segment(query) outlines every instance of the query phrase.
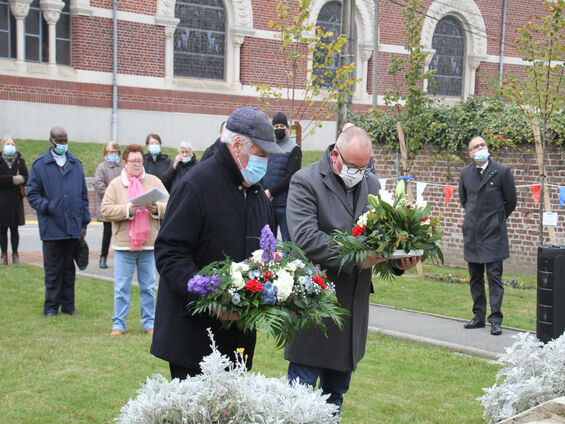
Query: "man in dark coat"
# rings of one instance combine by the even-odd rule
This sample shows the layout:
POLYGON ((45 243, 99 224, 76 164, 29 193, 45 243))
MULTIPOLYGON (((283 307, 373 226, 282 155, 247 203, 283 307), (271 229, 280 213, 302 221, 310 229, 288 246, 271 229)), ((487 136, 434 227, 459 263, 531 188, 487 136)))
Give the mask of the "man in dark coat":
POLYGON ((243 347, 248 358, 247 366, 251 369, 256 337, 255 333, 243 333, 234 325, 227 329, 221 321, 202 314, 195 316, 187 306, 196 296, 187 292, 187 282, 203 267, 214 261, 225 259, 225 254, 235 261, 243 261, 259 248, 259 237, 263 226, 273 224, 271 205, 262 188, 258 183, 265 173, 268 154, 281 152, 274 140, 273 128, 265 114, 252 107, 236 109, 228 119, 219 150, 208 160, 199 164, 178 184, 169 201, 167 211, 155 244, 156 263, 160 276, 153 338, 151 348, 152 354, 169 362, 172 378, 186 378, 200 373, 200 361, 211 352, 207 328, 211 328, 219 351, 231 357, 237 348, 243 347))
POLYGON ((144 157, 144 168, 146 173, 157 176, 158 178, 162 180, 163 174, 168 170, 172 163, 171 159, 167 155, 162 153, 161 150, 162 141, 158 134, 149 134, 146 138, 146 145, 148 152, 144 157))
MULTIPOLYGON (((364 355, 368 328, 369 298, 371 283, 371 266, 387 259, 370 256, 366 263, 349 263, 340 268, 341 260, 335 257, 330 236, 333 230, 351 231, 356 221, 368 209, 368 194, 377 194, 380 187, 378 179, 366 169, 372 154, 371 142, 367 133, 359 127, 353 127, 341 133, 335 145, 330 145, 319 161, 304 168, 296 173, 291 180, 287 205, 287 220, 291 238, 306 254, 311 261, 327 271, 328 279, 335 283, 337 297, 340 305, 350 311, 351 317, 346 317, 342 331, 334 324, 326 321, 327 337, 316 328, 299 331, 289 344, 285 345, 285 359, 290 361, 288 372, 289 381, 299 378, 301 383, 314 386, 319 378, 319 387, 329 396, 328 401, 341 407, 343 396, 347 391, 353 370, 364 355)), ((394 263, 395 272, 399 275, 416 264, 420 257, 402 259, 394 263)))
POLYGON ((222 133, 225 127, 226 123, 224 120, 221 124, 219 132, 219 136, 212 145, 209 146, 204 152, 201 159, 202 162, 208 159, 214 155, 218 150, 220 146, 222 133))
POLYGON ((187 172, 193 168, 198 162, 196 155, 193 151, 192 146, 189 142, 184 141, 179 144, 178 153, 171 165, 162 175, 162 182, 169 193, 171 193, 187 172))
POLYGON ((469 155, 474 162, 462 169, 459 184, 459 194, 461 203, 466 212, 463 226, 464 248, 464 258, 468 263, 470 278, 470 289, 473 301, 473 319, 463 326, 468 329, 485 327, 486 297, 484 285, 485 268, 489 285, 489 296, 491 311, 488 320, 491 324, 491 334, 500 336, 503 317, 501 309, 504 290, 502 282, 503 260, 509 257, 509 248, 506 221, 515 208, 517 203, 516 190, 513 176, 509 168, 491 159, 484 139, 476 136, 469 143, 469 155))
POLYGON ((62 312, 74 316, 78 315, 75 309, 75 267, 73 259, 79 243, 79 238, 86 236, 86 229, 90 219, 88 196, 82 163, 75 156, 68 152, 68 135, 62 127, 54 127, 50 134, 51 146, 48 151, 37 157, 31 166, 27 188, 27 196, 30 206, 36 210, 40 235, 43 245, 43 258, 45 274, 45 299, 43 311, 47 318, 55 318, 60 306, 62 312))
POLYGON ((290 180, 294 173, 301 168, 302 152, 299 146, 290 138, 287 118, 282 112, 278 112, 272 119, 276 142, 283 152, 283 155, 273 155, 269 156, 267 172, 263 180, 263 184, 265 188, 265 193, 271 202, 274 210, 276 222, 276 226, 280 229, 281 237, 282 241, 290 241, 286 217, 286 205, 290 180))

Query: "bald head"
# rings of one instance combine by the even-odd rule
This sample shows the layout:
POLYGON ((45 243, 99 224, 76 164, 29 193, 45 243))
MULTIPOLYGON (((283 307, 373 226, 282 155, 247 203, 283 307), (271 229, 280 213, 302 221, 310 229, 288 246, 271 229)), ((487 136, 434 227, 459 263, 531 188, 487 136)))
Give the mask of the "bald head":
POLYGON ((340 134, 331 155, 332 166, 335 173, 340 174, 344 165, 348 167, 363 170, 369 163, 372 153, 372 146, 370 138, 366 131, 359 127, 353 126, 340 134))
POLYGON ((56 126, 52 128, 50 132, 50 137, 55 139, 60 138, 64 136, 66 139, 67 135, 65 129, 60 126, 56 126))
POLYGON ((366 131, 359 127, 353 125, 346 129, 348 130, 342 132, 338 138, 336 144, 337 147, 341 149, 343 148, 347 148, 351 145, 360 150, 369 151, 369 156, 372 151, 372 146, 370 138, 366 131))

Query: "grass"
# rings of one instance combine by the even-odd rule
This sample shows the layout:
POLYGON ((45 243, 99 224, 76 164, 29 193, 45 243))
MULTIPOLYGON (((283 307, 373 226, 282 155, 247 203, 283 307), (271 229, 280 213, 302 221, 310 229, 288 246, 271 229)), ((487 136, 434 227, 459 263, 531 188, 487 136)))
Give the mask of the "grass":
MULTIPOLYGON (((104 143, 86 143, 69 141, 69 151, 82 161, 86 177, 93 177, 97 166, 103 159, 103 149, 104 143)), ((50 145, 49 140, 17 140, 17 144, 18 150, 22 155, 29 169, 34 159, 38 156, 46 151, 50 145)), ((303 166, 318 160, 323 152, 319 151, 305 151, 303 154, 303 166)), ((176 148, 162 146, 162 152, 167 155, 173 160, 177 153, 176 148)), ((195 151, 198 158, 202 156, 203 152, 195 151)), ((139 144, 144 147, 144 140, 140 140, 139 144)), ((123 150, 126 146, 121 146, 123 150)))
MULTIPOLYGON (((433 281, 427 278, 419 278, 413 269, 404 276, 387 282, 378 278, 373 279, 375 293, 370 296, 372 302, 394 307, 421 311, 465 319, 472 319, 472 301, 468 284, 457 284, 433 281)), ((535 331, 536 327, 536 302, 535 277, 512 274, 504 274, 503 279, 516 279, 530 289, 523 289, 506 287, 502 307, 504 318, 503 324, 508 326, 535 331)), ((424 270, 425 275, 429 275, 441 269, 443 274, 449 273, 461 277, 465 277, 469 275, 465 269, 449 268, 445 267, 441 268, 425 265, 424 270)))
MULTIPOLYGON (((167 364, 149 354, 150 338, 142 333, 139 321, 139 291, 133 287, 131 308, 126 335, 110 339, 113 292, 111 284, 77 278, 76 305, 81 317, 75 318, 63 315, 47 320, 42 316, 43 291, 43 269, 20 265, 0 268, 0 306, 2 311, 0 322, 4 330, 0 350, 3 359, 0 363, 0 414, 2 422, 19 423, 110 423, 147 377, 157 373, 169 376, 167 364)), ((475 399, 482 394, 481 388, 492 386, 499 366, 479 359, 453 354, 443 349, 406 343, 376 335, 369 335, 366 354, 353 376, 350 392, 345 397, 342 424, 378 423, 481 423, 482 407, 475 399)), ((272 339, 260 336, 257 345, 253 371, 276 377, 286 374, 287 363, 282 356, 282 351, 276 350, 272 339)))

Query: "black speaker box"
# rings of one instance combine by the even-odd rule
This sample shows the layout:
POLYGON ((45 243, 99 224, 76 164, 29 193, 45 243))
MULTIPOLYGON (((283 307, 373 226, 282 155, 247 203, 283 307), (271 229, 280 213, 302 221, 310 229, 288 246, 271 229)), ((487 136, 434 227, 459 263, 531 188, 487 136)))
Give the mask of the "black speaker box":
POLYGON ((538 249, 537 274, 537 313, 536 334, 538 339, 545 343, 562 335, 565 330, 565 246, 547 245, 540 245, 538 249))

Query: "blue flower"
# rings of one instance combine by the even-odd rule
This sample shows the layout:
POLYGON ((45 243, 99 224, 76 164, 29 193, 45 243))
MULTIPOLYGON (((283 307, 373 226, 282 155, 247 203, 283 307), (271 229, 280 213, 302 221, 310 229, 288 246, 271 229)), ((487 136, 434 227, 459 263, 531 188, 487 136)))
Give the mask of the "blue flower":
POLYGON ((260 278, 261 276, 261 272, 258 270, 250 270, 248 274, 249 279, 256 279, 256 280, 260 278))
POLYGON ((209 276, 203 276, 199 274, 196 274, 188 281, 187 286, 189 292, 195 293, 203 296, 209 293, 214 290, 221 285, 220 279, 220 275, 209 276))
POLYGON ((264 303, 268 305, 274 305, 276 302, 276 296, 278 292, 278 288, 275 286, 270 282, 265 282, 263 286, 263 291, 261 292, 263 299, 264 303))
POLYGON ((261 231, 260 242, 260 246, 263 251, 263 255, 262 257, 263 261, 270 261, 274 260, 275 256, 276 246, 276 239, 273 234, 269 226, 270 225, 265 225, 261 231))
POLYGON ((240 303, 241 299, 239 294, 238 293, 234 293, 232 296, 232 300, 231 301, 234 305, 238 305, 240 303))

